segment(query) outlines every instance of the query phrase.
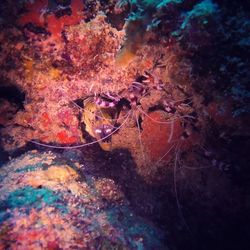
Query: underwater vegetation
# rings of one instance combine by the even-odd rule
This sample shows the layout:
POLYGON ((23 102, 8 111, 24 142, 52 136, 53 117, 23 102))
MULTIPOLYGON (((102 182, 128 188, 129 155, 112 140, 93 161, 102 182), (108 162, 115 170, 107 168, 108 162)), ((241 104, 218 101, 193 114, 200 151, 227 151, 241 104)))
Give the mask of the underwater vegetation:
POLYGON ((0 214, 1 223, 0 244, 5 249, 28 245, 33 249, 178 249, 225 249, 234 242, 243 242, 249 229, 243 224, 236 235, 233 225, 243 222, 249 208, 249 155, 246 151, 249 147, 249 38, 250 24, 248 11, 244 1, 234 2, 210 0, 85 0, 53 0, 13 1, 0 2, 0 129, 1 139, 0 164, 6 163, 0 170, 1 179, 0 214), (60 225, 54 229, 54 221, 60 225), (230 239, 226 243, 225 236, 230 239))

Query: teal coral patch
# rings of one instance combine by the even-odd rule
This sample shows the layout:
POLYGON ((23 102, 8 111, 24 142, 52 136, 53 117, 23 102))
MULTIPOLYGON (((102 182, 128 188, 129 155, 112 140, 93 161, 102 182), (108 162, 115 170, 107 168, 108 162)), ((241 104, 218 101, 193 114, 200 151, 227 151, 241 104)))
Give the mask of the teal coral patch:
POLYGON ((19 189, 11 193, 10 194, 6 200, 6 204, 8 208, 15 208, 24 207, 29 209, 30 208, 41 208, 43 203, 47 204, 47 205, 55 207, 61 210, 66 211, 66 208, 60 204, 62 203, 60 197, 57 195, 52 191, 46 188, 44 188, 36 189, 28 186, 21 189, 19 189))
POLYGON ((218 11, 218 6, 210 0, 205 0, 195 5, 193 9, 191 11, 187 12, 186 16, 180 28, 181 29, 183 30, 184 29, 189 25, 191 20, 199 18, 200 19, 203 21, 203 24, 207 24, 207 22, 206 17, 210 16, 214 14, 218 11))
POLYGON ((40 165, 28 165, 20 169, 18 169, 14 172, 20 173, 34 171, 38 169, 38 168, 42 168, 42 164, 38 164, 40 165))

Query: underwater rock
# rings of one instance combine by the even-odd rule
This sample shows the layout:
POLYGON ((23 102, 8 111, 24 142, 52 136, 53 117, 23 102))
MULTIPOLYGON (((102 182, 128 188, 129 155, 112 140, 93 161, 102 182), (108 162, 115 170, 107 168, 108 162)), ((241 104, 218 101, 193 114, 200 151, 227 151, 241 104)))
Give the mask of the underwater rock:
POLYGON ((10 103, 8 100, 4 99, 0 99, 0 125, 5 126, 7 125, 9 121, 13 118, 14 115, 17 111, 17 105, 10 103))
POLYGON ((157 41, 157 34, 160 35, 159 39, 166 39, 166 40, 174 38, 193 49, 196 49, 210 43, 211 45, 210 36, 217 19, 215 18, 219 7, 212 0, 196 1, 175 0, 157 1, 144 1, 137 0, 133 1, 118 1, 117 6, 120 6, 121 11, 125 9, 121 7, 129 3, 130 7, 130 12, 125 24, 126 38, 124 45, 118 54, 117 61, 126 65, 130 63, 135 57, 137 50, 145 44, 153 41, 153 42, 157 41))
POLYGON ((0 230, 1 234, 0 243, 0 249, 21 247, 27 249, 94 249, 116 247, 124 249, 166 249, 162 241, 163 233, 133 213, 127 204, 126 199, 115 182, 111 179, 105 178, 99 178, 83 175, 79 166, 55 153, 40 153, 36 151, 31 151, 9 162, 0 169, 1 184, 0 189, 0 230))

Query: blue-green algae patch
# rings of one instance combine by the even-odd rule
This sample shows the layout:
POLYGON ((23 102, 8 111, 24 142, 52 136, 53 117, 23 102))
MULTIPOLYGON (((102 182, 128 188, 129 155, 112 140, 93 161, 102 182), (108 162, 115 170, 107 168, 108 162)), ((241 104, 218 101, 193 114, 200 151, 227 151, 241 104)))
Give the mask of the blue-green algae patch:
POLYGON ((197 4, 196 4, 192 10, 186 13, 186 16, 180 28, 182 30, 186 28, 192 19, 200 19, 200 21, 202 21, 204 25, 208 23, 208 19, 207 21, 206 17, 216 14, 218 10, 218 6, 210 0, 205 0, 201 2, 197 4))
POLYGON ((37 170, 38 168, 42 168, 43 166, 43 164, 39 163, 41 164, 32 165, 28 165, 22 168, 15 170, 16 174, 17 173, 29 172, 37 170))
POLYGON ((59 209, 63 212, 67 212, 67 208, 63 205, 62 206, 63 202, 62 199, 52 191, 46 188, 40 188, 38 189, 28 186, 21 189, 16 190, 9 194, 9 195, 5 201, 6 206, 11 209, 17 208, 24 207, 29 210, 32 208, 42 208, 42 204, 44 203, 50 206, 55 207, 59 209))
MULTIPOLYGON (((43 170, 47 170, 48 169, 50 165, 49 165, 45 163, 43 163, 43 161, 33 164, 30 164, 23 167, 15 170, 16 173, 23 173, 28 172, 35 171, 39 169, 43 170)), ((45 160, 46 162, 46 159, 45 160)))

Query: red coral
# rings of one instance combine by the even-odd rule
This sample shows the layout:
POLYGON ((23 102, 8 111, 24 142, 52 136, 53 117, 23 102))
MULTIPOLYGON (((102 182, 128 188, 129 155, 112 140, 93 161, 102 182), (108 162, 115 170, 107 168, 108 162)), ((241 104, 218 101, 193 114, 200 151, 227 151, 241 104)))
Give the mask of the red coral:
POLYGON ((146 150, 149 154, 151 161, 156 161, 160 159, 165 154, 164 160, 170 160, 172 151, 176 150, 176 146, 181 137, 181 135, 183 132, 183 127, 182 129, 179 119, 172 122, 166 123, 158 123, 166 121, 163 113, 159 112, 154 112, 148 115, 150 116, 145 118, 142 125, 143 129, 142 138, 143 144, 146 148, 146 150), (168 155, 166 153, 169 151, 168 155))
POLYGON ((47 127, 51 124, 51 120, 49 116, 46 112, 44 112, 41 117, 42 117, 42 125, 45 127, 47 127))
POLYGON ((27 13, 21 16, 18 20, 18 24, 22 26, 23 26, 29 23, 32 23, 39 26, 44 26, 45 22, 44 24, 45 21, 42 15, 41 14, 43 9, 47 7, 48 1, 46 0, 38 0, 36 1, 25 4, 27 5, 25 6, 28 11, 27 13))
POLYGON ((60 40, 61 38, 61 33, 65 26, 69 25, 73 25, 77 24, 82 20, 83 16, 82 12, 83 6, 83 4, 81 0, 72 0, 71 6, 72 14, 69 16, 64 16, 57 18, 54 14, 48 15, 45 19, 45 15, 42 14, 43 10, 47 7, 49 1, 45 0, 37 0, 32 3, 28 3, 25 8, 29 11, 18 19, 18 24, 22 26, 23 26, 29 23, 32 23, 36 25, 41 26, 45 28, 47 23, 47 27, 48 31, 52 34, 52 39, 56 40, 60 40))
POLYGON ((56 250, 60 249, 59 244, 55 241, 49 241, 47 244, 47 249, 50 250, 56 250))
POLYGON ((146 117, 145 118, 142 125, 143 130, 142 137, 142 141, 149 156, 151 162, 159 161, 160 159, 166 162, 171 160, 178 150, 189 150, 192 146, 201 144, 201 135, 194 132, 186 138, 182 137, 185 130, 181 125, 180 119, 176 120, 171 120, 166 122, 163 112, 155 111, 157 112, 153 112, 146 117))
POLYGON ((52 15, 48 16, 47 21, 48 25, 48 29, 51 33, 54 38, 56 39, 60 39, 61 37, 61 33, 64 27, 64 26, 68 26, 77 24, 82 20, 83 16, 82 12, 81 10, 83 9, 83 5, 81 0, 73 0, 71 6, 72 12, 71 16, 63 16, 59 18, 55 17, 55 15, 52 15))
POLYGON ((75 136, 69 136, 67 132, 64 130, 61 131, 57 133, 57 137, 60 143, 67 144, 73 144, 79 141, 78 140, 75 136))

